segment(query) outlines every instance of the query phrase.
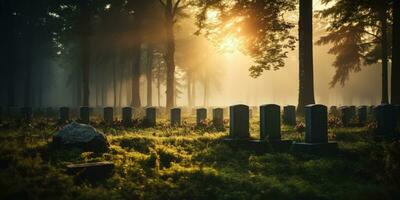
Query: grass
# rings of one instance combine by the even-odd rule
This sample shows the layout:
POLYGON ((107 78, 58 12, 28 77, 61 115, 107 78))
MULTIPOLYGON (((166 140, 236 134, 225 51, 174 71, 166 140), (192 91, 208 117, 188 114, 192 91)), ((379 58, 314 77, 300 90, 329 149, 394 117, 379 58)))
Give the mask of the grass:
MULTIPOLYGON (((83 152, 79 149, 59 150, 51 146, 51 136, 59 128, 53 121, 39 120, 30 125, 25 125, 6 122, 0 126, 0 199, 210 199, 381 199, 400 199, 399 183, 400 155, 400 142, 374 141, 370 132, 366 127, 350 128, 329 128, 329 137, 338 141, 340 152, 334 155, 313 155, 289 152, 270 152, 260 155, 250 151, 232 149, 220 141, 229 131, 217 131, 211 127, 195 128, 193 117, 187 117, 183 127, 170 127, 164 119, 154 128, 133 128, 125 129, 117 126, 109 127, 95 122, 95 127, 106 133, 111 146, 109 152, 101 154, 83 152), (105 181, 94 184, 87 183, 75 184, 74 177, 65 174, 65 165, 69 163, 94 162, 92 161, 113 161, 116 167, 114 175, 105 181)), ((303 141, 303 133, 297 133, 293 127, 282 126, 282 138, 303 141)), ((251 137, 257 138, 259 129, 257 120, 251 120, 251 137)))

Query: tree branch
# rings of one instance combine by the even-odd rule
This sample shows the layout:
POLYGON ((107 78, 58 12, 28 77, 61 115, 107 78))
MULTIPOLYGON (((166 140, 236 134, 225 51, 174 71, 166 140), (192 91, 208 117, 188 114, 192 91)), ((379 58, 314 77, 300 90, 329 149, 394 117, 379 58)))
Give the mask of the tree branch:
POLYGON ((159 0, 160 4, 164 7, 166 7, 166 4, 162 1, 164 0, 159 0))
POLYGON ((182 0, 177 0, 172 11, 172 16, 175 16, 176 12, 181 1, 182 0))

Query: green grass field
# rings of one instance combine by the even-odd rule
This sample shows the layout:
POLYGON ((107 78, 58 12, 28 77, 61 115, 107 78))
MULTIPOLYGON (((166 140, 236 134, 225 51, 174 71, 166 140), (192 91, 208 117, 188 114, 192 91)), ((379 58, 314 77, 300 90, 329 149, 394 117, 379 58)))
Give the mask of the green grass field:
MULTIPOLYGON (((0 199, 172 199, 319 199, 400 199, 400 143, 395 141, 375 141, 372 136, 372 132, 366 128, 339 128, 329 129, 329 137, 339 143, 339 154, 304 154, 290 151, 282 152, 273 151, 259 155, 252 151, 232 149, 220 140, 228 135, 228 130, 219 132, 211 127, 195 129, 193 118, 188 118, 181 128, 170 128, 166 120, 162 120, 156 128, 133 128, 125 129, 118 127, 110 128, 97 123, 93 126, 107 134, 111 147, 109 153, 97 154, 76 149, 68 150, 58 150, 51 145, 52 134, 59 128, 53 122, 37 121, 30 125, 7 123, 2 124, 0 130, 0 199), (107 180, 93 184, 85 183, 74 183, 74 177, 65 174, 65 165, 69 163, 81 163, 95 161, 111 161, 115 163, 115 173, 107 180)), ((303 137, 303 133, 298 133, 291 127, 282 126, 282 138, 301 141, 303 137)), ((251 133, 254 138, 258 137, 258 123, 254 118, 251 122, 251 133)))

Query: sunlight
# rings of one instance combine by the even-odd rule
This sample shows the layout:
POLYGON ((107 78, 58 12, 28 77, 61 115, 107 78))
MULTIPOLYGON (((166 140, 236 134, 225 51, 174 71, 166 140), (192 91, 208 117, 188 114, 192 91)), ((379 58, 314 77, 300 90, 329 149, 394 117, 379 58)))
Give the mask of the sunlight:
POLYGON ((240 47, 241 43, 240 39, 237 38, 233 36, 226 36, 228 37, 223 38, 219 46, 219 48, 222 52, 227 53, 233 53, 238 52, 240 47))
POLYGON ((214 9, 212 10, 208 10, 206 14, 206 21, 209 23, 213 24, 218 22, 219 20, 220 12, 218 10, 214 10, 214 9))

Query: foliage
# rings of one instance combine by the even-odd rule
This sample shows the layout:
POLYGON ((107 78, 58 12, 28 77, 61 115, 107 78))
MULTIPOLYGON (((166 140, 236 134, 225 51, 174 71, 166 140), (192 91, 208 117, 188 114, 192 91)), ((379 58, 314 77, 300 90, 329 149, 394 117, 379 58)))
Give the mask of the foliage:
MULTIPOLYGON (((227 133, 205 128, 195 128, 194 122, 189 120, 183 127, 177 128, 161 123, 155 128, 142 128, 114 129, 114 134, 107 134, 111 145, 109 153, 99 154, 77 150, 58 150, 52 147, 50 138, 53 132, 59 128, 50 120, 36 121, 29 126, 15 126, 10 122, 3 122, 0 133, 0 199, 7 199, 163 199, 335 199, 394 199, 399 197, 399 184, 397 178, 399 174, 399 142, 374 141, 366 128, 335 128, 328 131, 339 143, 341 153, 337 155, 314 155, 285 152, 270 152, 260 155, 250 151, 233 149, 220 141, 227 133), (73 162, 92 162, 94 161, 113 161, 116 166, 114 175, 106 181, 93 184, 86 183, 80 184, 73 183, 74 178, 65 174, 63 165, 73 162)), ((283 127, 283 139, 292 139, 298 137, 293 128, 283 127)), ((258 124, 252 121, 252 127, 258 124)), ((255 126, 251 130, 257 130, 255 126)))
POLYGON ((202 0, 196 5, 201 9, 197 16, 197 24, 199 28, 198 34, 206 34, 210 39, 216 43, 220 43, 223 39, 228 37, 237 38, 241 43, 240 47, 241 51, 249 55, 254 59, 255 65, 250 68, 251 76, 256 77, 260 76, 264 70, 276 70, 284 66, 284 60, 287 56, 288 51, 294 49, 295 38, 290 34, 290 30, 295 26, 286 19, 285 12, 294 11, 296 1, 289 1, 275 0, 271 1, 259 0, 230 1, 216 0, 202 0), (218 12, 216 20, 209 17, 209 12, 218 12))

